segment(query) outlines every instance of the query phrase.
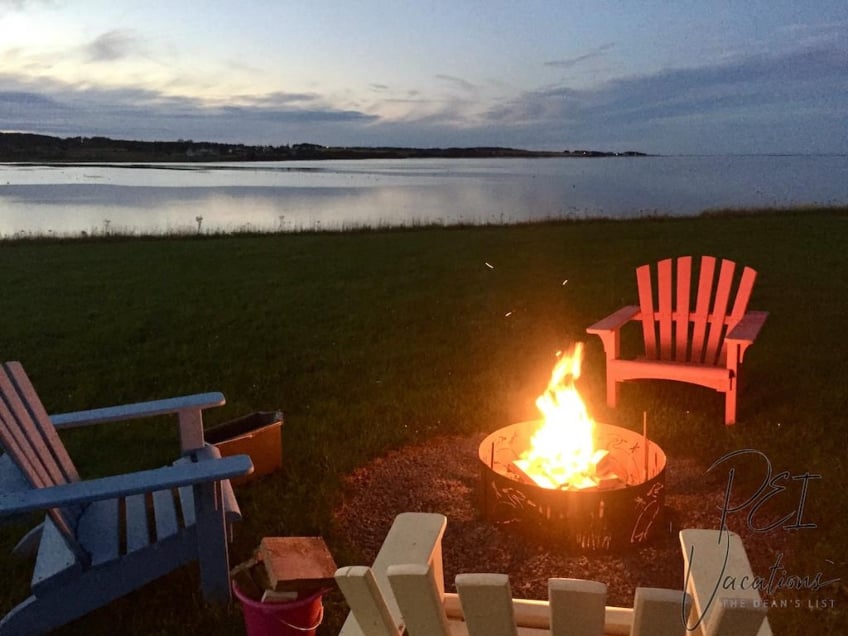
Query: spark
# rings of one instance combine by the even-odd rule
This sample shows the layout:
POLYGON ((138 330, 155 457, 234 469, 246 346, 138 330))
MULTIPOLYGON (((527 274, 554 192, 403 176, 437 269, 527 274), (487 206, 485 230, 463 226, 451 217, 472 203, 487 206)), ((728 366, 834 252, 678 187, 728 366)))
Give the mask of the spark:
POLYGON ((564 286, 568 283, 568 279, 564 279, 562 283, 562 286, 564 286))
POLYGON ((494 266, 489 263, 490 262, 485 262, 486 267, 490 269, 494 269, 494 266))
POLYGON ((510 311, 505 314, 505 317, 509 317, 511 316, 513 312, 511 311, 510 311))

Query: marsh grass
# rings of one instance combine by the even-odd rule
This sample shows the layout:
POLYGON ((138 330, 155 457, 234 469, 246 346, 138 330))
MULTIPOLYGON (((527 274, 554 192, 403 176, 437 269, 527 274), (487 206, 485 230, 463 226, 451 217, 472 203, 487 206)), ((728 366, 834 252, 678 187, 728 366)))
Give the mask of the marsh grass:
MULTIPOLYGON (((804 516, 819 527, 796 532, 792 571, 845 578, 848 560, 845 446, 848 442, 848 347, 844 340, 848 275, 848 216, 844 209, 617 221, 554 222, 500 227, 427 228, 352 232, 66 240, 0 242, 0 286, 3 290, 0 344, 3 359, 22 360, 50 413, 212 390, 224 391, 229 404, 207 414, 207 426, 258 410, 285 410, 283 471, 239 490, 244 519, 231 552, 234 563, 246 558, 264 535, 324 535, 341 564, 356 562, 360 553, 335 535, 331 516, 345 474, 388 450, 432 436, 486 431, 536 415, 533 401, 546 382, 558 349, 585 336, 585 327, 635 297, 634 266, 670 255, 713 254, 751 265, 760 272, 750 307, 771 312, 765 330, 745 359, 739 425, 723 427, 723 397, 711 391, 675 383, 640 383, 624 386, 620 409, 606 409, 601 342, 589 339, 581 389, 597 419, 635 429, 648 411, 654 439, 671 455, 696 456, 709 463, 728 450, 753 447, 767 454, 777 471, 821 473, 823 479, 811 485, 804 516)), ((189 566, 59 631, 68 634, 112 634, 117 623, 126 634, 240 633, 243 628, 238 608, 208 608, 199 599, 197 571, 189 566)), ((84 477, 152 466, 171 460, 177 447, 175 422, 157 420, 71 431, 62 435, 84 477)), ((31 565, 6 556, 25 525, 0 530, 0 611, 5 612, 28 593, 31 565)), ((837 599, 836 609, 816 612, 785 610, 771 613, 778 633, 811 633, 811 616, 826 634, 846 628, 842 588, 818 592, 837 599)), ((345 609, 335 594, 328 599, 327 635, 335 632, 345 609)))

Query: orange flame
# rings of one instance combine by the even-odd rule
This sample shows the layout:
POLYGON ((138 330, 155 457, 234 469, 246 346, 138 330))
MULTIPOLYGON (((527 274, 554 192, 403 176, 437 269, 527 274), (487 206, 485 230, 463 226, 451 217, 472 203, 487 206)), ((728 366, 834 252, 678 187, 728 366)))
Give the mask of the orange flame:
POLYGON ((594 446, 595 421, 589 416, 585 405, 573 382, 580 377, 583 348, 583 343, 577 342, 568 353, 564 353, 554 368, 547 389, 536 400, 537 407, 544 416, 544 421, 532 436, 530 448, 515 463, 540 486, 551 488, 572 488, 579 489, 596 486, 595 466, 605 452, 596 453, 594 446))

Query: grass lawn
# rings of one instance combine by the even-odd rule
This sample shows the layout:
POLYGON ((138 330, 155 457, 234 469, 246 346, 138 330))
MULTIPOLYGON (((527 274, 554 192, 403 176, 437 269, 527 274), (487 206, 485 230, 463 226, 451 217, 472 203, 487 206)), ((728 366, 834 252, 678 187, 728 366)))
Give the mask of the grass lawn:
MULTIPOLYGON (((648 410, 654 438, 669 455, 702 457, 708 464, 730 450, 754 448, 768 455, 775 473, 819 473, 806 496, 802 520, 818 527, 791 531, 795 548, 782 564, 790 574, 842 579, 842 583, 806 594, 784 589, 777 598, 804 599, 802 606, 772 610, 770 618, 776 633, 848 633, 848 497, 844 485, 848 439, 848 299, 848 209, 706 216, 694 218, 564 222, 504 227, 446 228, 339 233, 0 243, 0 356, 22 361, 51 413, 213 390, 223 391, 229 404, 207 413, 207 426, 259 410, 284 409, 284 470, 238 491, 245 520, 237 529, 231 560, 244 560, 262 536, 322 534, 341 565, 358 562, 357 546, 344 544, 333 532, 332 514, 342 476, 388 450, 426 437, 487 431, 536 416, 534 400, 546 384, 557 351, 578 338, 588 342, 581 389, 596 419, 635 428, 648 410), (640 383, 624 387, 619 410, 605 408, 603 351, 599 340, 584 333, 589 324, 636 298, 634 267, 664 256, 712 254, 750 265, 760 272, 750 307, 771 312, 758 341, 746 354, 738 426, 723 426, 723 395, 673 383, 640 383), (809 610, 807 599, 834 600, 834 608, 809 610)), ((200 601, 197 571, 189 566, 60 630, 60 634, 124 634, 242 633, 239 608, 209 608, 200 601)), ((175 422, 165 419, 71 431, 62 435, 82 475, 90 477, 170 462, 178 448, 175 422)), ((0 527, 0 614, 27 596, 32 564, 6 556, 25 527, 0 527)), ((334 633, 346 609, 336 595, 327 598, 327 634, 334 633)), ((779 499, 788 514, 797 508, 797 494, 779 499)), ((758 474, 738 477, 755 485, 764 478, 758 474)), ((789 493, 801 482, 786 480, 789 493)))

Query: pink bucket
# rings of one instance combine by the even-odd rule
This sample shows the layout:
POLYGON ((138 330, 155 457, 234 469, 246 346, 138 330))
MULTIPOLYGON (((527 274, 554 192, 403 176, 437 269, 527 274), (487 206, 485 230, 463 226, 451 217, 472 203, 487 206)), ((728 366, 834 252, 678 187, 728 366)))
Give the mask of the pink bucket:
POLYGON ((322 596, 326 590, 321 590, 305 598, 287 602, 260 602, 247 597, 234 582, 233 590, 242 605, 247 636, 314 636, 323 619, 323 611, 322 596))

